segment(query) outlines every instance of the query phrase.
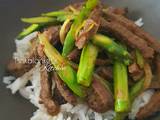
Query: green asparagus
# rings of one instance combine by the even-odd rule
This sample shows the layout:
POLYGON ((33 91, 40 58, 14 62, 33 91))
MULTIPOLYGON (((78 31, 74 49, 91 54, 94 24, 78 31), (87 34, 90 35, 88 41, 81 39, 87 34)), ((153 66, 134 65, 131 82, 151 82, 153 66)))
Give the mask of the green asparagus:
POLYGON ((22 21, 27 23, 36 24, 41 24, 46 23, 44 24, 49 23, 57 23, 58 22, 55 18, 49 17, 34 17, 32 18, 21 18, 22 21))
POLYGON ((78 83, 84 86, 89 87, 91 83, 93 71, 94 71, 95 62, 98 54, 98 48, 92 44, 90 43, 89 43, 83 48, 82 53, 80 59, 79 67, 78 70, 77 75, 77 79, 78 83))
POLYGON ((73 48, 74 46, 74 41, 76 36, 75 36, 77 28, 79 28, 79 26, 84 22, 82 21, 88 17, 90 13, 93 9, 98 3, 98 0, 88 0, 86 3, 86 4, 82 9, 80 12, 75 18, 70 30, 67 35, 64 43, 63 49, 62 56, 65 56, 66 57, 73 48))
POLYGON ((73 69, 68 63, 60 54, 49 42, 47 38, 43 34, 39 34, 39 36, 38 36, 40 41, 40 45, 41 43, 44 47, 44 51, 46 55, 51 62, 55 68, 57 72, 60 77, 67 85, 75 94, 81 97, 84 97, 85 95, 83 88, 77 83, 76 74, 76 73, 73 69))
POLYGON ((64 22, 66 19, 71 18, 72 18, 72 21, 74 19, 78 12, 76 11, 71 12, 67 11, 55 11, 51 12, 42 14, 42 16, 49 17, 53 17, 57 19, 57 21, 64 22))
POLYGON ((97 34, 93 36, 92 41, 94 44, 104 48, 107 52, 112 54, 116 59, 122 59, 123 62, 128 65, 130 62, 129 56, 130 58, 130 56, 126 49, 124 48, 123 47, 119 45, 110 38, 101 34, 97 34))
POLYGON ((131 88, 130 93, 130 98, 131 104, 137 96, 143 91, 144 87, 144 78, 140 80, 131 88))
POLYGON ((118 112, 124 112, 128 111, 129 107, 129 103, 128 88, 128 79, 127 70, 127 66, 122 63, 118 61, 115 61, 114 64, 113 70, 114 84, 114 88, 115 104, 115 111, 118 112))
POLYGON ((17 37, 18 41, 19 40, 23 38, 33 32, 41 28, 41 26, 37 24, 33 24, 31 25, 27 28, 22 31, 17 37))
MULTIPOLYGON (((143 78, 133 85, 133 87, 131 87, 130 92, 130 101, 132 104, 134 100, 144 89, 144 83, 146 78, 145 77, 143 78)), ((136 50, 135 54, 136 52, 136 59, 137 63, 142 70, 144 67, 145 62, 143 57, 139 50, 136 50)))
POLYGON ((56 17, 69 15, 73 13, 72 12, 62 11, 52 11, 54 12, 42 13, 42 16, 52 17, 56 17))
POLYGON ((136 50, 136 59, 137 63, 142 70, 144 67, 144 59, 142 55, 139 50, 136 50))

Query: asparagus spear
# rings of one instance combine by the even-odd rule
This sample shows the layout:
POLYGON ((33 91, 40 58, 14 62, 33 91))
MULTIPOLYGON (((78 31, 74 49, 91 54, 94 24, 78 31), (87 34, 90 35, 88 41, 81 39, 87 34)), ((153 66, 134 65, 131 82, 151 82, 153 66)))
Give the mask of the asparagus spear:
POLYGON ((33 32, 41 28, 41 26, 37 24, 33 24, 31 25, 27 28, 22 31, 17 37, 18 41, 19 40, 33 32))
MULTIPOLYGON (((140 80, 131 88, 130 93, 130 101, 133 102, 133 101, 138 95, 138 94, 144 90, 144 87, 145 77, 140 80)), ((136 59, 137 63, 141 69, 143 69, 145 64, 145 62, 143 57, 139 50, 136 49, 136 53, 135 51, 136 55, 136 59)))
POLYGON ((118 112, 126 112, 129 108, 129 103, 128 88, 128 81, 127 70, 127 66, 122 63, 118 61, 115 61, 114 64, 113 72, 114 80, 114 88, 115 104, 115 111, 118 112))
POLYGON ((61 11, 53 11, 55 12, 51 12, 47 13, 41 15, 44 16, 51 17, 55 17, 57 20, 58 21, 63 22, 68 18, 74 19, 75 15, 73 12, 61 11))
POLYGON ((46 26, 58 24, 60 22, 54 18, 44 17, 35 17, 33 18, 24 18, 20 19, 24 22, 30 23, 34 23, 27 28, 22 31, 17 37, 18 40, 19 38, 19 40, 23 38, 33 32, 37 30, 39 30, 44 27, 46 26))
POLYGON ((59 11, 55 11, 46 13, 42 13, 42 16, 53 17, 65 16, 68 15, 72 14, 72 12, 62 11, 63 10, 59 11))
POLYGON ((130 93, 130 98, 131 104, 137 96, 141 93, 144 88, 144 78, 140 80, 131 88, 130 93))
POLYGON ((49 23, 37 24, 33 24, 23 30, 17 37, 18 40, 20 40, 31 33, 35 31, 40 30, 45 27, 48 26, 58 24, 58 22, 52 22, 54 23, 49 23))
POLYGON ((101 34, 97 34, 93 36, 92 41, 93 43, 99 46, 104 48, 109 54, 110 52, 112 56, 113 55, 116 59, 122 59, 123 62, 128 65, 130 61, 129 56, 130 56, 128 52, 123 47, 119 45, 110 38, 101 34))
POLYGON ((80 59, 79 67, 78 70, 77 75, 77 79, 78 83, 87 87, 89 87, 91 83, 93 71, 94 71, 95 62, 98 54, 98 48, 92 44, 90 43, 89 43, 83 48, 82 53, 80 59))
POLYGON ((32 18, 21 18, 22 21, 27 23, 36 24, 41 24, 46 23, 44 24, 49 23, 54 23, 58 21, 54 18, 50 17, 34 17, 32 18))
POLYGON ((83 22, 84 19, 87 18, 90 13, 93 9, 98 3, 98 0, 88 0, 85 5, 77 16, 76 16, 74 21, 72 25, 70 30, 67 35, 64 43, 62 55, 66 57, 73 48, 74 46, 74 40, 76 36, 75 35, 77 31, 76 31, 83 22))
POLYGON ((144 59, 142 55, 138 49, 136 51, 136 59, 137 63, 142 70, 144 67, 144 59))
POLYGON ((44 51, 46 55, 49 59, 55 68, 57 72, 60 77, 68 86, 75 94, 81 97, 84 97, 85 95, 85 94, 82 88, 77 82, 76 76, 76 72, 73 69, 68 63, 60 54, 49 42, 47 38, 43 34, 39 34, 40 45, 41 43, 44 47, 44 51))

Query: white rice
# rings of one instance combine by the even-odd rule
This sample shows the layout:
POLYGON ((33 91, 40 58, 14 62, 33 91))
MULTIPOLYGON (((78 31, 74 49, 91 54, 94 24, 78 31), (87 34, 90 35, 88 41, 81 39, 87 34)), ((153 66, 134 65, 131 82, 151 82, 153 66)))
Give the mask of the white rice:
POLYGON ((136 115, 140 109, 141 108, 147 104, 150 100, 151 96, 154 94, 154 90, 148 90, 146 91, 136 98, 132 105, 131 113, 129 113, 129 118, 133 120, 134 118, 135 120, 136 115))
MULTIPOLYGON (((61 105, 61 112, 56 116, 50 116, 46 111, 46 109, 43 104, 39 104, 40 99, 39 97, 41 88, 40 83, 40 63, 38 63, 35 67, 28 72, 26 73, 22 76, 18 78, 12 83, 12 81, 16 78, 12 76, 4 77, 3 81, 6 85, 7 83, 7 88, 11 89, 11 90, 13 94, 19 91, 19 92, 24 98, 29 99, 31 103, 35 105, 38 108, 36 112, 34 112, 32 118, 31 116, 30 120, 113 120, 115 113, 113 110, 107 111, 108 112, 102 114, 95 112, 86 105, 82 103, 75 106, 72 105, 68 103, 61 105), (31 85, 26 86, 29 81, 31 82, 31 85)), ((37 36, 37 32, 34 32, 20 41, 16 40, 17 51, 15 52, 13 57, 17 59, 24 59, 27 54, 28 50, 30 46, 30 40, 37 36)), ((154 91, 152 90, 148 90, 139 96, 133 103, 131 112, 129 115, 130 119, 134 119, 139 109, 149 102, 151 96, 153 95, 154 91)), ((141 19, 136 22, 137 25, 142 26, 142 19, 141 19)), ((53 85, 52 89, 54 89, 55 85, 55 83, 53 83, 53 85)))
POLYGON ((27 72, 22 76, 18 78, 12 83, 7 86, 8 89, 9 87, 12 91, 12 94, 14 94, 19 90, 24 87, 25 87, 25 86, 32 77, 34 72, 36 68, 35 66, 33 69, 32 69, 28 72, 27 72))
POLYGON ((16 51, 17 52, 13 53, 13 58, 20 61, 25 59, 25 57, 29 54, 28 51, 31 46, 30 40, 34 39, 38 34, 38 32, 34 32, 32 33, 21 40, 15 40, 16 47, 16 51))
POLYGON ((6 76, 4 77, 3 78, 3 83, 7 84, 7 85, 12 83, 12 81, 16 79, 14 76, 6 76))

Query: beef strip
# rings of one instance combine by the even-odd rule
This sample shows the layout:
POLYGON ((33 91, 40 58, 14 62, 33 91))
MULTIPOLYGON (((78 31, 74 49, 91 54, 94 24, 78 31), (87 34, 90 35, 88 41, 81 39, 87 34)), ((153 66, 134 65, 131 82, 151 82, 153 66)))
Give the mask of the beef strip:
POLYGON ((160 82, 159 82, 157 77, 154 77, 151 82, 150 86, 149 87, 150 89, 154 89, 159 90, 160 88, 160 82))
POLYGON ((19 77, 23 75, 23 74, 27 72, 34 67, 37 61, 36 62, 37 58, 38 55, 37 54, 36 48, 37 50, 37 43, 35 39, 31 41, 32 45, 29 51, 29 55, 25 57, 27 58, 26 59, 22 61, 19 61, 15 59, 11 59, 8 64, 7 67, 7 72, 8 72, 13 75, 17 77, 19 77))
POLYGON ((142 54, 145 58, 153 58, 154 52, 154 50, 150 47, 148 46, 147 42, 134 34, 128 30, 128 29, 121 25, 116 22, 112 21, 108 21, 103 18, 101 18, 101 28, 108 32, 113 34, 117 39, 122 41, 132 48, 136 48, 140 50, 142 54))
POLYGON ((59 35, 60 26, 52 26, 50 27, 49 27, 45 29, 44 28, 43 34, 45 34, 52 45, 55 45, 60 41, 59 38, 60 40, 59 35))
POLYGON ((69 63, 72 68, 76 71, 78 70, 78 65, 75 63, 71 61, 69 63))
POLYGON ((93 35, 97 33, 100 23, 100 19, 99 19, 101 15, 102 11, 101 10, 101 6, 97 6, 91 13, 89 17, 86 21, 85 25, 84 25, 82 30, 80 30, 79 34, 76 39, 75 45, 80 49, 84 47, 84 46, 93 35))
MULTIPOLYGON (((23 74, 27 72, 34 67, 35 64, 22 63, 17 61, 13 59, 11 60, 10 60, 7 66, 7 73, 8 71, 10 75, 11 74, 16 77, 19 77, 23 75, 23 74)), ((30 58, 26 59, 29 60, 29 59, 30 58)))
POLYGON ((156 51, 160 53, 160 42, 157 40, 152 36, 148 33, 143 30, 139 27, 132 21, 128 19, 121 15, 117 15, 110 11, 106 11, 104 12, 106 16, 106 17, 119 23, 124 26, 129 30, 134 33, 134 34, 147 41, 148 45, 150 46, 156 51))
POLYGON ((68 103, 75 105, 77 102, 77 101, 76 97, 73 93, 67 86, 66 84, 65 86, 65 84, 59 77, 55 72, 54 75, 52 78, 52 80, 54 80, 56 84, 56 86, 59 92, 68 103))
POLYGON ((60 105, 67 103, 67 102, 60 93, 56 85, 54 89, 53 96, 54 100, 60 105))
POLYGON ((37 46, 37 51, 39 59, 41 59, 42 57, 42 59, 46 58, 44 51, 43 53, 44 46, 40 44, 37 46))
POLYGON ((40 81, 41 86, 40 95, 41 101, 44 105, 46 107, 47 111, 50 115, 54 115, 58 114, 60 109, 59 110, 59 106, 56 102, 56 101, 53 100, 52 96, 52 92, 51 88, 52 86, 52 82, 45 68, 44 67, 46 66, 42 65, 41 68, 41 83, 40 81))
POLYGON ((112 68, 110 67, 104 67, 106 66, 102 67, 104 66, 100 67, 96 70, 96 72, 98 75, 106 80, 112 80, 113 78, 112 68))
POLYGON ((138 65, 136 63, 132 63, 134 64, 129 65, 128 69, 131 77, 132 77, 132 79, 136 81, 141 79, 143 77, 144 73, 144 71, 140 69, 138 65))
POLYGON ((105 87, 103 83, 102 84, 98 78, 94 76, 93 81, 91 86, 92 88, 90 92, 89 92, 86 101, 87 99, 88 106, 94 110, 95 111, 100 113, 107 112, 105 111, 109 110, 113 108, 113 97, 109 90, 105 87))
POLYGON ((111 6, 109 7, 108 8, 104 10, 103 9, 104 13, 108 12, 108 11, 117 15, 119 15, 126 16, 128 12, 128 8, 119 8, 115 7, 117 8, 111 6))
POLYGON ((75 48, 75 49, 71 51, 67 57, 69 60, 74 61, 78 61, 79 60, 81 51, 79 49, 75 48))
POLYGON ((156 73, 157 79, 157 83, 160 84, 160 55, 157 55, 156 58, 155 62, 156 66, 156 73))
POLYGON ((148 104, 147 104, 143 107, 141 108, 139 112, 138 112, 136 116, 138 120, 143 120, 148 117, 152 115, 154 113, 160 111, 160 91, 156 91, 151 98, 148 104))
POLYGON ((113 62, 112 61, 108 59, 104 59, 98 58, 96 59, 96 63, 94 63, 98 66, 109 65, 113 62))
POLYGON ((156 68, 154 79, 153 79, 149 88, 158 89, 160 89, 160 56, 158 55, 156 55, 154 62, 155 60, 155 68, 156 66, 155 70, 156 68))

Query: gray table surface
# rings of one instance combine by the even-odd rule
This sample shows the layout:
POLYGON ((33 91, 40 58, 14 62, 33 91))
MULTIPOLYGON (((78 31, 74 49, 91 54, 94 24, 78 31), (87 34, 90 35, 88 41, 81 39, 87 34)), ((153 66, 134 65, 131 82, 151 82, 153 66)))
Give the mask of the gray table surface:
MULTIPOLYGON (((29 17, 39 15, 40 13, 58 9, 70 3, 76 2, 80 0, 0 0, 0 42, 1 40, 0 47, 0 120, 29 120, 36 108, 32 105, 26 100, 22 98, 19 94, 12 96, 10 90, 6 89, 4 84, 2 82, 2 76, 4 75, 5 71, 5 66, 7 62, 11 56, 13 51, 15 50, 14 39, 15 37, 21 30, 25 25, 25 24, 21 22, 19 18, 24 17, 29 17)), ((143 17, 144 21, 145 24, 144 29, 149 32, 157 38, 157 39, 160 38, 160 23, 159 25, 160 17, 160 0, 103 0, 103 2, 114 6, 127 7, 128 7, 131 15, 132 20, 133 19, 138 19, 139 17, 143 17)))

